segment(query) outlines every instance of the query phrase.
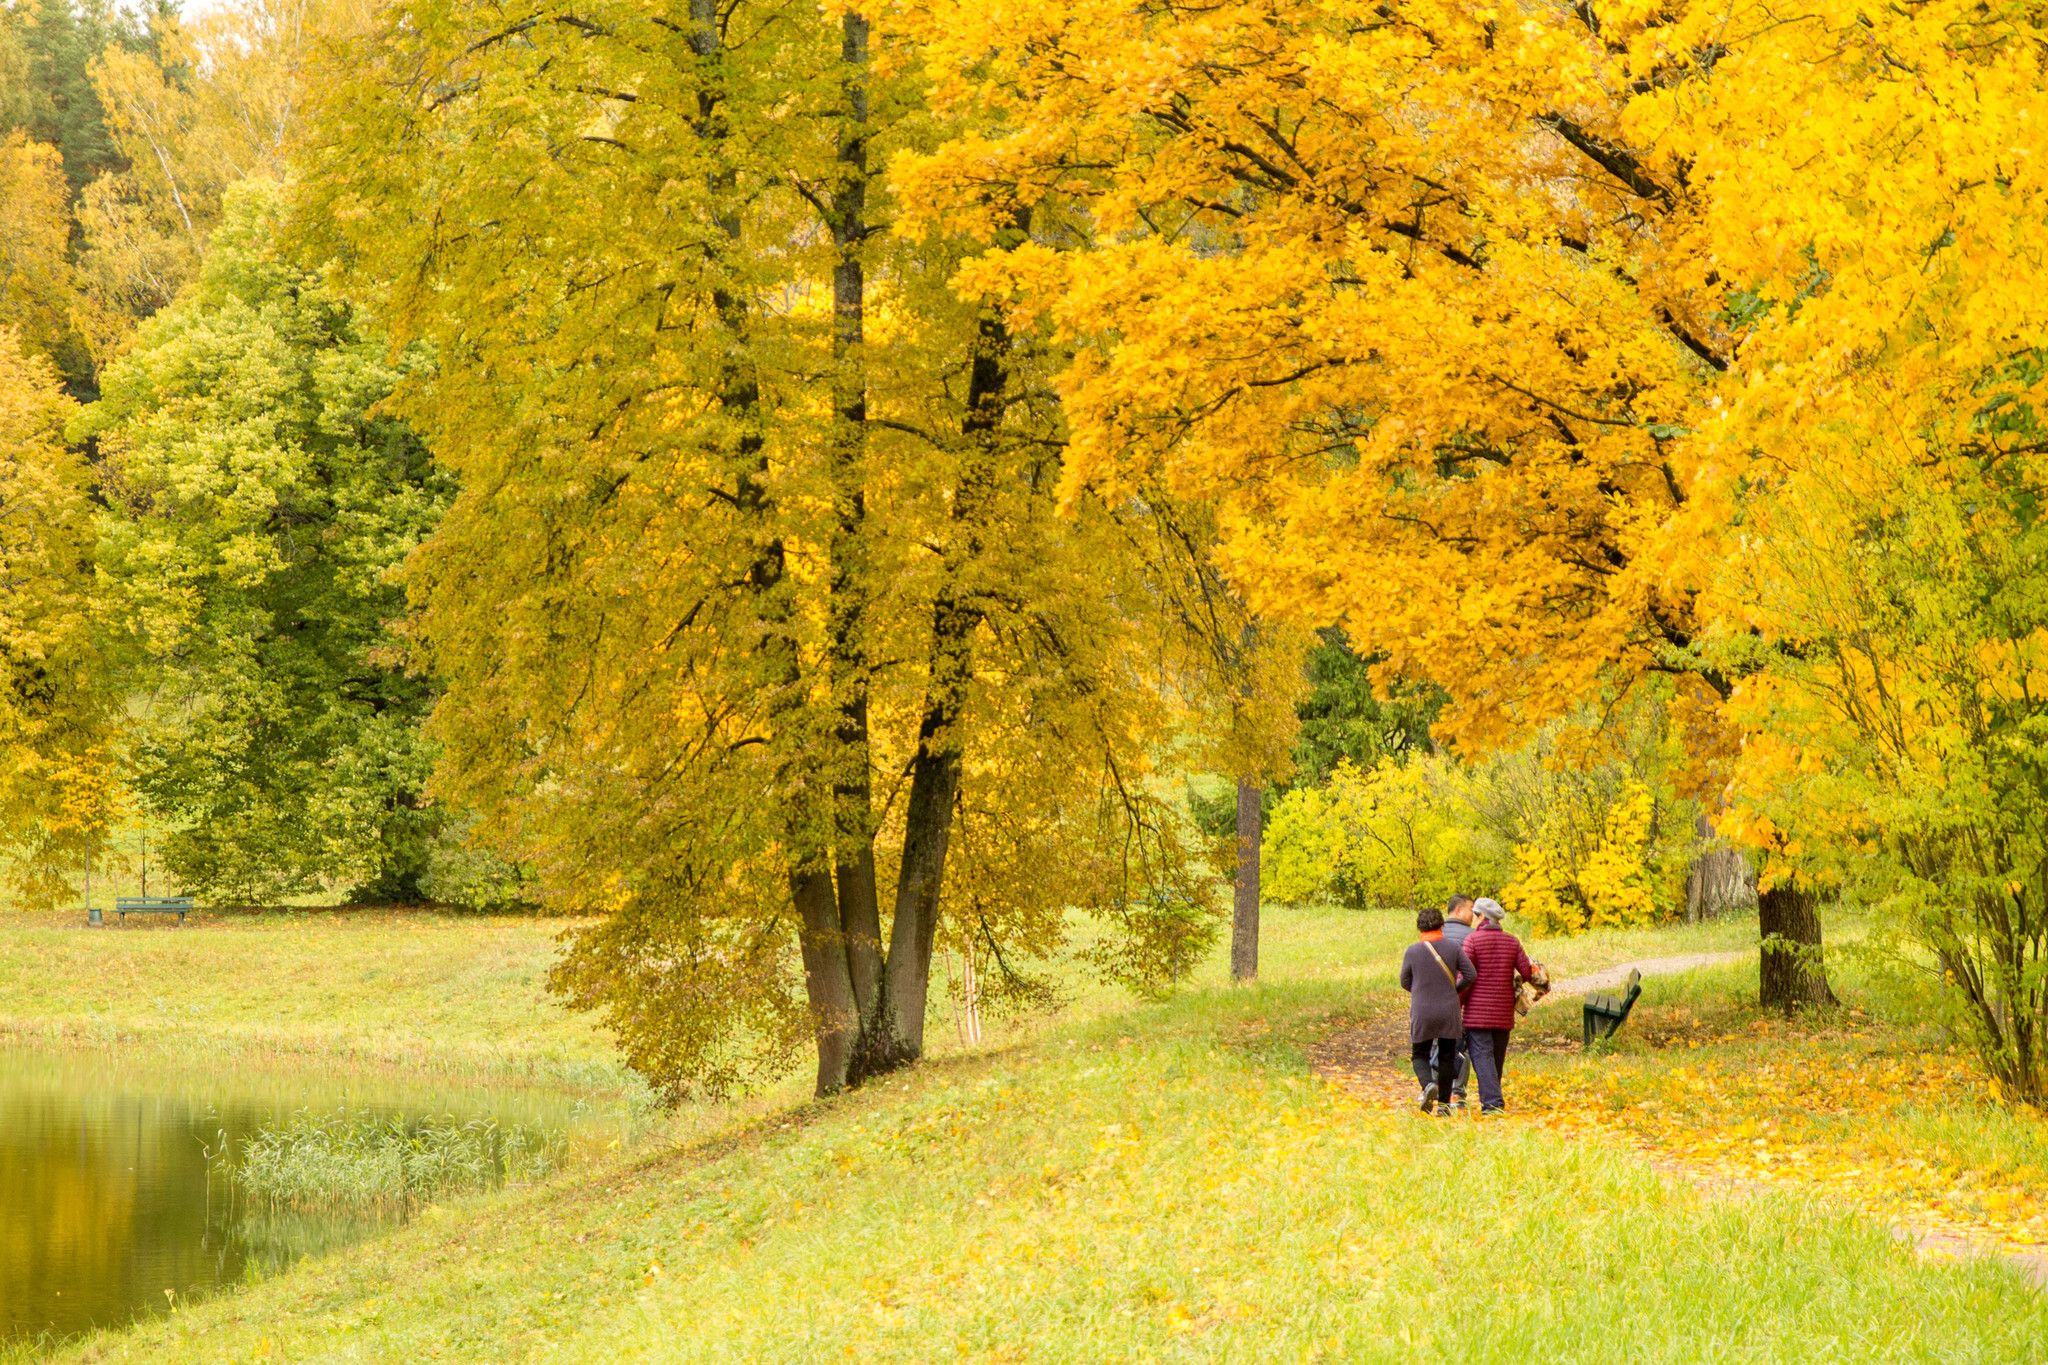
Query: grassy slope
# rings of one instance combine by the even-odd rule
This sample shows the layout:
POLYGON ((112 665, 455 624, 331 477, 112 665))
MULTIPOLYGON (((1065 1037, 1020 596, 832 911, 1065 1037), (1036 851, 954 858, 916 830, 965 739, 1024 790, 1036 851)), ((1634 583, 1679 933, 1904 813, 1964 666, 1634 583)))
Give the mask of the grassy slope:
MULTIPOLYGON (((1265 986, 1199 989, 1168 1005, 1114 1013, 1098 999, 1088 1021, 1043 1031, 999 1054, 941 1060, 896 1083, 772 1118, 717 1142, 585 1168, 540 1187, 432 1213, 404 1231, 168 1319, 68 1348, 63 1361, 786 1361, 1405 1360, 1429 1349, 1476 1361, 1579 1360, 2029 1360, 2048 1337, 2048 1307, 2001 1266, 1919 1264, 1872 1226, 1775 1194, 1707 1202, 1605 1142, 1574 1143, 1517 1121, 1482 1126, 1358 1109, 1308 1079, 1294 1041, 1338 1018, 1397 1005, 1387 964, 1406 931, 1395 916, 1271 915, 1265 986)), ((1650 937, 1606 945, 1629 957, 1718 946, 1650 937)), ((1584 946, 1550 955, 1571 970, 1584 946)))
POLYGON ((166 921, 90 932, 76 926, 76 916, 11 916, 0 924, 0 1038, 147 1045, 184 1060, 271 1060, 383 1067, 469 1079, 548 1081, 592 1088, 617 1085, 623 1078, 603 1037, 587 1018, 571 1015, 545 998, 542 983, 562 925, 543 920, 361 911, 206 916, 179 930, 166 921))

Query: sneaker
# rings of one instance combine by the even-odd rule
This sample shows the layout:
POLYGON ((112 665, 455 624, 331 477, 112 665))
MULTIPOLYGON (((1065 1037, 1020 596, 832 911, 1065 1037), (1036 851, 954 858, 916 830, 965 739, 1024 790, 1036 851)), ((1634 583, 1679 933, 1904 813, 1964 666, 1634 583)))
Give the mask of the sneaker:
POLYGON ((1453 1109, 1451 1105, 1447 1103, 1438 1106, 1435 1112, 1435 1117, 1441 1119, 1448 1120, 1453 1118, 1453 1109))
POLYGON ((1459 1112, 1463 1112, 1467 1106, 1467 1102, 1465 1096, 1454 1093, 1449 1103, 1449 1107, 1459 1112))
POLYGON ((1435 1105, 1435 1087, 1431 1085, 1422 1088, 1418 1098, 1418 1106, 1421 1112, 1426 1115, 1433 1112, 1435 1105))
POLYGON ((1506 1115, 1505 1106, 1493 1106, 1491 1107, 1482 1107, 1479 1117, 1501 1117, 1506 1115))

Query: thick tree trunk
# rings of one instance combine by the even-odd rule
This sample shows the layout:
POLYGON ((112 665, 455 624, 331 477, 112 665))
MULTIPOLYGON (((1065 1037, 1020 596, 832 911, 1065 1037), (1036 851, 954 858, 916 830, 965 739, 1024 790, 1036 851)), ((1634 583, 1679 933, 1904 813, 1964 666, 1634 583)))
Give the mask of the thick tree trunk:
POLYGON ((1737 911, 1747 911, 1757 900, 1754 875, 1742 850, 1724 844, 1710 843, 1700 848, 1688 872, 1685 917, 1687 922, 1695 923, 1737 911))
POLYGON ((849 980, 862 1031, 863 1047, 877 1032, 884 1010, 884 969, 877 878, 872 837, 863 841, 849 858, 843 851, 836 869, 841 934, 848 966, 849 980))
POLYGON ((920 750, 913 762, 912 786, 906 813, 904 852, 894 910, 887 973, 890 1037, 883 1059, 896 1066, 922 1056, 932 953, 949 844, 953 805, 958 793, 961 763, 957 737, 951 735, 956 714, 948 706, 928 707, 921 728, 920 750))
POLYGON ((831 874, 820 868, 799 870, 791 875, 791 894, 800 919, 799 943, 805 969, 807 996, 816 1021, 817 1035, 816 1093, 824 1096, 846 1088, 859 1032, 859 1026, 831 874))
MULTIPOLYGON (((835 520, 830 552, 833 567, 829 603, 830 672, 838 708, 833 759, 834 840, 841 934, 865 1052, 877 1045, 884 1011, 882 941, 873 841, 869 715, 870 660, 866 634, 870 587, 865 536, 866 381, 863 356, 865 281, 861 250, 866 237, 868 21, 851 12, 841 19, 846 108, 838 145, 842 176, 830 200, 831 228, 838 254, 834 269, 833 378, 834 426, 830 441, 835 520)), ((857 1081, 867 1064, 856 1060, 852 1079, 857 1081)))
POLYGON ((1247 779, 1239 778, 1237 784, 1236 829, 1237 853, 1231 957, 1232 976, 1238 981, 1256 980, 1258 970, 1259 924, 1261 898, 1260 850, 1262 835, 1261 791, 1247 779))
POLYGON ((1695 923, 1738 910, 1746 912, 1755 906, 1757 895, 1756 876, 1742 851, 1719 841, 1710 817, 1703 811, 1695 817, 1695 855, 1687 875, 1685 921, 1695 923))
POLYGON ((983 615, 961 575, 982 552, 982 528, 998 477, 990 445, 999 426, 1008 375, 1004 362, 1009 333, 992 308, 982 316, 971 366, 963 434, 970 445, 955 494, 952 514, 959 533, 943 584, 934 603, 930 671, 908 801, 903 853, 887 967, 888 1062, 899 1065, 922 1056, 931 962, 953 814, 962 773, 962 741, 957 729, 972 678, 974 633, 983 615))
POLYGON ((1784 1009, 1837 1003, 1829 987, 1821 959, 1822 929, 1818 913, 1818 897, 1810 890, 1782 884, 1761 892, 1758 904, 1761 945, 1759 1001, 1761 1006, 1784 1009))

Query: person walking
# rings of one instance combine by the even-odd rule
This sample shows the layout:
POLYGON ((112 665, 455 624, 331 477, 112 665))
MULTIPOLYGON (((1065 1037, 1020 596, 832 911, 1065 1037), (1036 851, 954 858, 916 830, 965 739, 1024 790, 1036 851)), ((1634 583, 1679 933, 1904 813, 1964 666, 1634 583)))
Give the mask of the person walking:
POLYGON ((1435 1112, 1450 1117, 1448 1102, 1456 1068, 1461 1021, 1460 993, 1472 988, 1478 979, 1472 963, 1460 949, 1444 940, 1442 912, 1427 907, 1417 915, 1418 941, 1407 948, 1401 961, 1400 984, 1411 996, 1411 1052, 1413 1068, 1420 1086, 1419 1106, 1424 1114, 1435 1112), (1440 1112, 1436 1106, 1439 1099, 1445 1102, 1440 1112))
MULTIPOLYGON (((1474 897, 1455 892, 1449 899, 1444 914, 1443 938, 1445 942, 1461 947, 1474 928, 1474 897)), ((1470 1067, 1469 1037, 1460 1027, 1459 1052, 1449 1103, 1457 1111, 1466 1107, 1470 1067)))
POLYGON ((1461 894, 1451 896, 1444 912, 1443 934, 1445 941, 1460 947, 1475 926, 1474 898, 1461 894))
POLYGON ((1479 920, 1460 948, 1475 969, 1476 982, 1464 996, 1462 1021, 1469 1046, 1472 1071, 1477 1077, 1482 1117, 1505 1112, 1502 1079, 1511 1033, 1517 1018, 1515 1007, 1518 982, 1535 979, 1538 970, 1527 956, 1518 938, 1502 929, 1505 910, 1491 898, 1479 898, 1472 907, 1479 920))

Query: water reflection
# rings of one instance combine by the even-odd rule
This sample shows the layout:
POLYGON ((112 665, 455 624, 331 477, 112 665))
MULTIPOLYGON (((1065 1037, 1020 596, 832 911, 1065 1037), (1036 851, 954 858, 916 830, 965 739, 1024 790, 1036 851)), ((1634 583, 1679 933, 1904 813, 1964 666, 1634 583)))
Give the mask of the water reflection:
POLYGON ((557 1095, 338 1082, 323 1077, 236 1074, 230 1079, 126 1065, 103 1058, 0 1047, 0 1340, 115 1326, 172 1301, 274 1273, 300 1257, 356 1242, 404 1216, 400 1208, 313 1210, 274 1207, 237 1196, 231 1180, 208 1159, 224 1141, 235 1154, 265 1126, 274 1130, 298 1111, 348 1109, 379 1120, 447 1114, 459 1121, 485 1117, 557 1140, 577 1119, 580 1107, 557 1095))

